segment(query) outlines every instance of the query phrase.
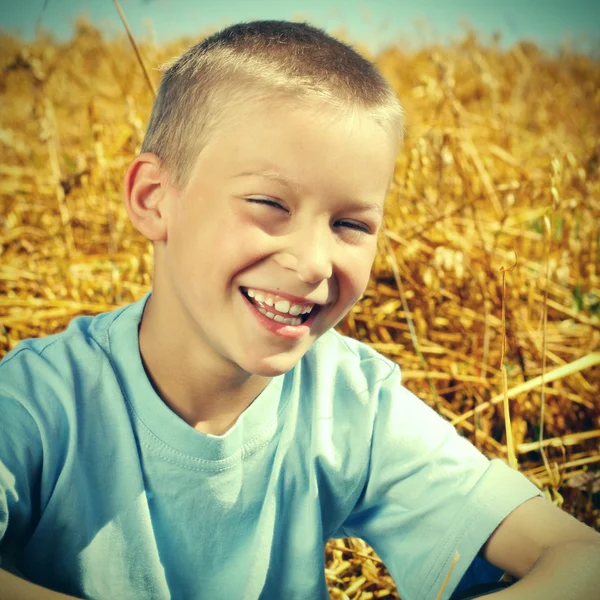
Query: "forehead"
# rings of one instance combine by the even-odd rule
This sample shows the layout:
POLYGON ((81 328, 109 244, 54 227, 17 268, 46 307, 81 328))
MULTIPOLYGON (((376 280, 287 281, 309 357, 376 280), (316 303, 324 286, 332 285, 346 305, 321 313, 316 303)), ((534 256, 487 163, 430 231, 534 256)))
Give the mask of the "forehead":
POLYGON ((340 109, 324 103, 279 101, 271 100, 249 104, 234 112, 230 111, 213 133, 200 155, 198 168, 213 169, 213 173, 232 178, 253 175, 278 184, 294 184, 299 191, 308 192, 316 187, 342 188, 371 196, 381 194, 381 188, 386 189, 393 171, 396 152, 395 135, 379 124, 363 109, 340 109))

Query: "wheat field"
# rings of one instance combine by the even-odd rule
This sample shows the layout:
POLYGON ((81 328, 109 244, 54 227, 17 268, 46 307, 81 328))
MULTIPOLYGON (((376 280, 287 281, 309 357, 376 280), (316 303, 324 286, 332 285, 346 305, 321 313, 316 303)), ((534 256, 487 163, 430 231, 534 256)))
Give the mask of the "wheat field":
MULTIPOLYGON (((483 45, 472 32, 456 43, 407 51, 398 44, 373 57, 397 92, 407 114, 406 141, 398 158, 378 253, 367 292, 339 326, 340 331, 364 341, 401 365, 406 385, 451 422, 489 457, 500 457, 527 476, 554 502, 600 531, 600 64, 591 58, 565 49, 553 57, 528 42, 504 50, 496 43, 483 45)), ((0 153, 0 358, 22 339, 59 332, 78 314, 96 314, 138 299, 151 286, 152 248, 129 224, 121 199, 121 183, 127 164, 139 150, 154 97, 128 38, 108 40, 91 24, 81 20, 72 41, 60 44, 44 34, 31 44, 5 34, 0 35, 0 153)), ((331 541, 326 546, 326 576, 333 599, 399 598, 386 568, 366 542, 355 539, 331 541)), ((150 40, 137 40, 153 86, 160 80, 159 66, 196 41, 187 39, 160 46, 150 40)))

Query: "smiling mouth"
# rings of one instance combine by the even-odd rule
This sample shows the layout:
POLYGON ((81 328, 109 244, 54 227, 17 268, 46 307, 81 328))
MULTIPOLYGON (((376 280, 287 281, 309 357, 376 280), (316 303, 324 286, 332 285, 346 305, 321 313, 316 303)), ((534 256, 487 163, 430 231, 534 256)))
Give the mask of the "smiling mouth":
MULTIPOLYGON (((304 312, 297 314, 283 311, 276 308, 277 303, 272 305, 266 302, 258 300, 255 297, 251 296, 246 288, 240 287, 241 294, 262 314, 266 317, 280 323, 295 326, 302 325, 318 311, 319 305, 313 305, 308 312, 304 312)), ((290 304, 288 301, 287 308, 289 309, 290 304)), ((286 309, 286 306, 281 307, 286 309)))

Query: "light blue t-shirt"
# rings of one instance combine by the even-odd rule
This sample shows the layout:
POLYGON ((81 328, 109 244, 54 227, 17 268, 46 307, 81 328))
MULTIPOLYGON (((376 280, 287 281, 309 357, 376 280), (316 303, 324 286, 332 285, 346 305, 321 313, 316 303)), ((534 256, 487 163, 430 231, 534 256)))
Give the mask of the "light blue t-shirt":
POLYGON ((146 297, 112 313, 74 319, 63 334, 22 342, 0 364, 0 552, 3 566, 38 584, 79 597, 110 600, 144 599, 313 600, 329 598, 324 573, 324 544, 331 537, 356 536, 368 541, 385 562, 404 600, 432 600, 439 591, 457 550, 461 556, 442 598, 447 599, 492 531, 517 505, 540 493, 525 477, 498 460, 489 461, 440 416, 401 385, 399 367, 365 345, 331 331, 322 336, 291 371, 272 380, 223 437, 196 432, 165 405, 150 384, 140 358, 137 333, 146 297))

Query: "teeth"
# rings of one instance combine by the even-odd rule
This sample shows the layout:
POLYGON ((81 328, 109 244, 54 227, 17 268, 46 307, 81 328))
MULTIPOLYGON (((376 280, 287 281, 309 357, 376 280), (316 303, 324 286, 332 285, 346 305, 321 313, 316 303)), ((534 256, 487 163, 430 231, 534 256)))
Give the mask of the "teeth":
POLYGON ((279 301, 274 304, 275 309, 280 312, 283 312, 288 313, 290 310, 290 302, 286 300, 282 300, 284 301, 279 301))
POLYGON ((279 315, 275 315, 272 313, 268 312, 260 307, 256 307, 259 311, 259 312, 267 317, 284 324, 295 326, 301 325, 302 322, 301 319, 293 318, 284 318, 279 315))
POLYGON ((314 304, 305 305, 293 304, 287 300, 282 300, 274 301, 273 298, 266 295, 258 291, 246 288, 246 292, 249 297, 269 307, 274 307, 279 313, 287 313, 292 316, 298 316, 298 315, 310 313, 314 307, 314 304))

